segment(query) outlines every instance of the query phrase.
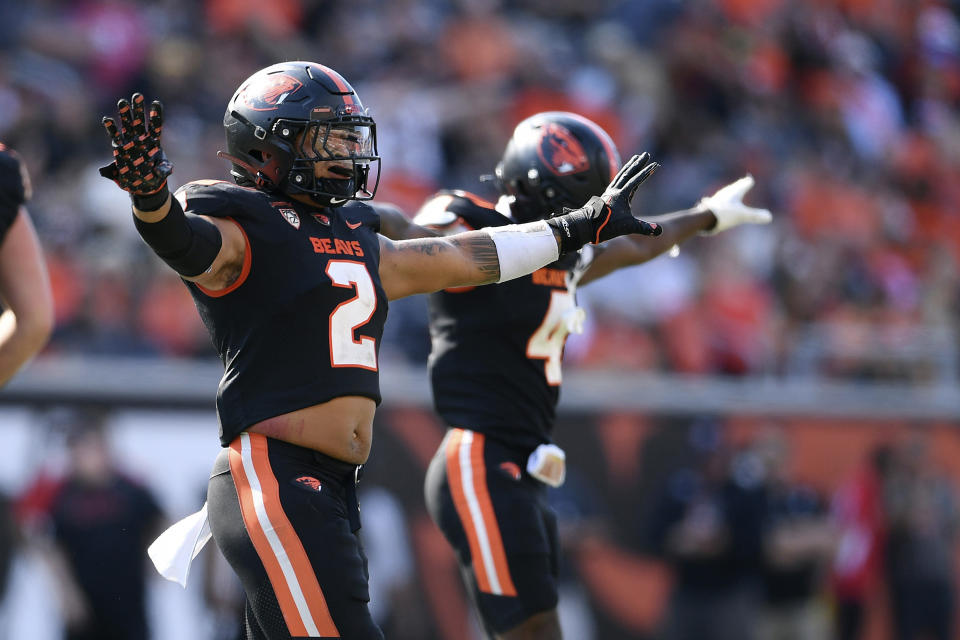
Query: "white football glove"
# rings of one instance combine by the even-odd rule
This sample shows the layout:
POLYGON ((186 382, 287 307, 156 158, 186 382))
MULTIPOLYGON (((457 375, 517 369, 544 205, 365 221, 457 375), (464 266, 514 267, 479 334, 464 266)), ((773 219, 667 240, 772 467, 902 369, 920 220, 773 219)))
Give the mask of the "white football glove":
POLYGON ((712 229, 700 232, 701 235, 713 235, 742 224, 767 224, 773 219, 770 210, 751 207, 743 204, 742 200, 744 196, 755 184, 754 178, 749 174, 722 188, 712 195, 701 199, 700 204, 708 209, 715 215, 717 222, 712 229))

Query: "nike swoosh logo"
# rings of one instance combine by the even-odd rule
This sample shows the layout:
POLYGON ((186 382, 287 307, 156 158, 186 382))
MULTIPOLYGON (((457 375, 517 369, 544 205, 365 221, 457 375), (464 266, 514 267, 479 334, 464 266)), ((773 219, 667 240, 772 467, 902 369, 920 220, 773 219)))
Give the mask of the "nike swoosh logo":
POLYGON ((362 225, 362 222, 357 222, 353 223, 346 221, 345 222, 346 226, 352 230, 357 228, 362 225))

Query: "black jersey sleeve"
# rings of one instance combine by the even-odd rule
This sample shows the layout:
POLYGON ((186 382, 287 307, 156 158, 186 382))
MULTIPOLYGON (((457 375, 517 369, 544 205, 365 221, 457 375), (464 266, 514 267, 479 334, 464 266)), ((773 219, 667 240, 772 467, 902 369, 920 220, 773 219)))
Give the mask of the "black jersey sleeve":
POLYGON ((178 200, 186 213, 216 217, 243 217, 244 213, 263 203, 264 199, 269 199, 269 195, 257 190, 239 186, 230 182, 209 180, 199 180, 188 183, 177 189, 174 195, 178 200))
POLYGON ((20 160, 12 151, 0 145, 0 243, 2 241, 16 217, 20 207, 27 200, 27 189, 21 169, 20 160))
POLYGON ((351 228, 356 228, 356 224, 359 223, 371 229, 375 232, 379 233, 381 224, 380 215, 375 207, 359 201, 350 201, 341 208, 341 214, 351 228))
POLYGON ((497 211, 494 204, 468 192, 459 190, 449 191, 444 190, 437 193, 433 196, 422 206, 414 220, 418 224, 442 229, 454 225, 458 221, 468 227, 474 229, 511 224, 511 220, 497 211))

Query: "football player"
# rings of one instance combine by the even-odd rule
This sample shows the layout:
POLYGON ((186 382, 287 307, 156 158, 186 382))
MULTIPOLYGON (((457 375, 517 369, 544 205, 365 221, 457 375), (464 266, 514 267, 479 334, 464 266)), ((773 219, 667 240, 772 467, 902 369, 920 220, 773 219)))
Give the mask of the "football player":
MULTIPOLYGON (((558 544, 556 518, 547 504, 547 486, 560 486, 565 476, 565 454, 550 439, 561 382, 561 360, 567 335, 582 319, 574 301, 577 288, 617 269, 646 262, 695 234, 714 234, 744 223, 764 224, 772 219, 769 211, 743 205, 742 198, 754 183, 747 175, 687 210, 652 218, 663 229, 659 237, 619 237, 596 246, 587 245, 532 274, 489 287, 448 289, 429 296, 431 347, 429 366, 435 409, 449 427, 426 475, 425 494, 428 510, 456 552, 471 599, 489 637, 505 640, 554 640, 562 637, 557 614, 558 544)), ((621 159, 609 135, 589 119, 568 112, 548 112, 529 117, 516 127, 494 174, 502 196, 495 204, 464 191, 442 191, 422 206, 412 225, 398 212, 383 211, 382 233, 397 239, 549 220, 564 209, 581 206, 616 173, 621 159)))
POLYGON ((332 637, 366 639, 383 637, 369 614, 366 563, 357 532, 361 525, 354 486, 358 471, 370 452, 373 415, 380 400, 378 351, 389 300, 455 286, 488 284, 520 277, 594 242, 602 242, 622 233, 658 234, 661 229, 632 217, 629 204, 638 186, 658 168, 647 154, 635 156, 585 206, 550 219, 443 237, 394 242, 379 235, 379 215, 366 201, 374 197, 379 177, 375 122, 349 83, 338 72, 314 62, 285 62, 262 69, 243 82, 227 105, 224 121, 227 149, 220 154, 232 163, 233 183, 205 180, 185 184, 172 197, 166 184, 173 167, 161 149, 162 111, 159 101, 147 108, 141 93, 118 103, 119 121, 103 118, 113 145, 114 161, 100 171, 132 195, 134 223, 145 242, 184 279, 226 369, 216 395, 222 452, 214 466, 207 497, 209 526, 216 543, 245 586, 247 638, 332 637))
POLYGON ((21 367, 45 346, 53 329, 54 318, 51 288, 42 250, 25 204, 31 195, 31 183, 25 166, 15 152, 0 143, 0 302, 4 308, 0 316, 0 387, 9 381, 21 367))

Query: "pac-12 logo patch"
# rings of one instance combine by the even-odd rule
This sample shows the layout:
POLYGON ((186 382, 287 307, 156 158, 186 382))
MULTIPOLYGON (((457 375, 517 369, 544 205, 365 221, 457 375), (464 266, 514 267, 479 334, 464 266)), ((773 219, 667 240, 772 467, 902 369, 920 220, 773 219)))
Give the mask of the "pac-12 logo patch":
POLYGON ((277 209, 290 225, 299 230, 300 224, 300 219, 296 211, 292 209, 281 208, 277 209))
POLYGON ((585 171, 589 168, 590 162, 582 145, 568 129, 555 123, 550 123, 541 129, 541 136, 538 149, 538 153, 542 161, 555 174, 561 176, 585 171))
POLYGON ((322 486, 319 480, 311 476, 301 476, 296 478, 293 482, 295 485, 310 491, 319 492, 322 490, 322 486))
POLYGON ((237 97, 237 101, 256 111, 268 111, 277 109, 290 95, 296 93, 302 86, 302 82, 292 76, 281 73, 262 76, 253 80, 241 89, 237 97))

